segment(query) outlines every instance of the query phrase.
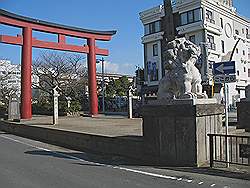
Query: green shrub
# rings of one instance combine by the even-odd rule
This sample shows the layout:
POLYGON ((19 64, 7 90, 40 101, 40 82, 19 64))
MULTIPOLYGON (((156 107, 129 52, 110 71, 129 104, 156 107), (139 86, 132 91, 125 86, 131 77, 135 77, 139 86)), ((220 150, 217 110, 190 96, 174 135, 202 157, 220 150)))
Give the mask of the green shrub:
MULTIPOLYGON (((53 114, 53 103, 51 102, 37 102, 39 103, 34 103, 32 106, 33 113, 37 114, 41 114, 48 115, 53 114)), ((69 107, 68 109, 67 102, 68 101, 59 101, 58 107, 58 111, 59 113, 74 112, 79 112, 81 108, 80 102, 76 101, 71 101, 70 109, 69 107)))
POLYGON ((32 109, 33 113, 38 114, 49 115, 53 113, 53 104, 49 102, 40 101, 36 103, 33 103, 32 105, 32 109))
POLYGON ((0 114, 4 114, 7 113, 7 109, 8 111, 7 106, 8 105, 5 105, 0 103, 0 114))
POLYGON ((70 108, 69 107, 68 112, 79 112, 81 109, 81 105, 79 101, 71 101, 70 108))

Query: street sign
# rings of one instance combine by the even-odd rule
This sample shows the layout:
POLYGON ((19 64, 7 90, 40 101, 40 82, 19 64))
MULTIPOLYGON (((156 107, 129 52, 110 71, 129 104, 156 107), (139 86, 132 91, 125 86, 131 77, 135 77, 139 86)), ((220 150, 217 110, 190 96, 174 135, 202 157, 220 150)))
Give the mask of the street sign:
MULTIPOLYGON (((215 63, 214 62, 213 67, 214 83, 223 83, 224 85, 224 92, 225 110, 225 128, 226 126, 225 132, 227 136, 228 134, 228 102, 229 88, 227 84, 227 83, 234 82, 236 81, 235 68, 235 61, 228 61, 226 62, 215 63)), ((226 155, 227 167, 229 167, 229 150, 227 142, 225 142, 226 144, 226 155)))
POLYGON ((227 83, 236 82, 236 75, 215 75, 214 78, 214 83, 227 83))
POLYGON ((225 62, 215 63, 213 65, 213 74, 216 75, 224 75, 235 74, 235 61, 229 61, 225 62))

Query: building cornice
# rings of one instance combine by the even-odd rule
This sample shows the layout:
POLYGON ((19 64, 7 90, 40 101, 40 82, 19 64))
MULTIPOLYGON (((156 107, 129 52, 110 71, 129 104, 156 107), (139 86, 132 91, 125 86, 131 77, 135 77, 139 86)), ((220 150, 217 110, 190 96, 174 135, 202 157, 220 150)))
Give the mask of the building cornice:
POLYGON ((160 6, 154 7, 152 8, 139 13, 140 17, 140 19, 144 25, 160 19, 165 16, 164 8, 163 5, 158 5, 160 6))
POLYGON ((192 1, 188 2, 182 2, 182 3, 178 5, 178 3, 173 9, 173 13, 177 13, 178 12, 180 13, 185 12, 191 10, 192 10, 201 6, 201 2, 199 1, 192 1))
POLYGON ((178 32, 178 34, 184 34, 192 32, 199 30, 200 30, 204 29, 202 21, 198 21, 200 22, 197 22, 181 26, 180 26, 176 28, 178 32))
POLYGON ((153 42, 158 40, 162 40, 163 38, 164 32, 159 32, 157 33, 156 33, 144 36, 141 38, 142 40, 143 45, 144 43, 153 42))

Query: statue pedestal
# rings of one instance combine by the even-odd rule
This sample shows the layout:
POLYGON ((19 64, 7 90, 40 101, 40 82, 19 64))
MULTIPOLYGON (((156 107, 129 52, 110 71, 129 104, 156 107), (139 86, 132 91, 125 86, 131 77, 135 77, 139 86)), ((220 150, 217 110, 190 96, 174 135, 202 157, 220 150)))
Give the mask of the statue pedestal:
POLYGON ((200 166, 209 160, 209 139, 207 135, 209 133, 218 133, 221 131, 222 123, 222 114, 224 111, 224 105, 216 104, 213 99, 195 99, 189 100, 173 100, 172 102, 160 100, 158 100, 150 104, 144 106, 142 111, 143 117, 143 125, 144 147, 145 157, 147 161, 150 161, 156 164, 176 166, 200 166))
POLYGON ((242 101, 241 99, 241 101, 237 103, 237 128, 241 129, 245 129, 248 132, 250 132, 250 122, 249 124, 250 120, 250 100, 243 99, 242 101))

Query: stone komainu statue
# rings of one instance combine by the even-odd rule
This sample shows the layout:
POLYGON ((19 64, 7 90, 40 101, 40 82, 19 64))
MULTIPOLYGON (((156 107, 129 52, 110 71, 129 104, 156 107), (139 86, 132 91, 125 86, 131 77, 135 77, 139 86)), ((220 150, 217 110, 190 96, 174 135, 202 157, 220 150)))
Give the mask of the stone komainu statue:
POLYGON ((187 98, 207 98, 207 94, 203 93, 202 94, 201 76, 200 72, 195 65, 200 55, 200 48, 191 42, 183 38, 177 38, 167 44, 167 48, 163 55, 164 59, 165 76, 160 80, 158 92, 158 99, 164 99, 187 98))

